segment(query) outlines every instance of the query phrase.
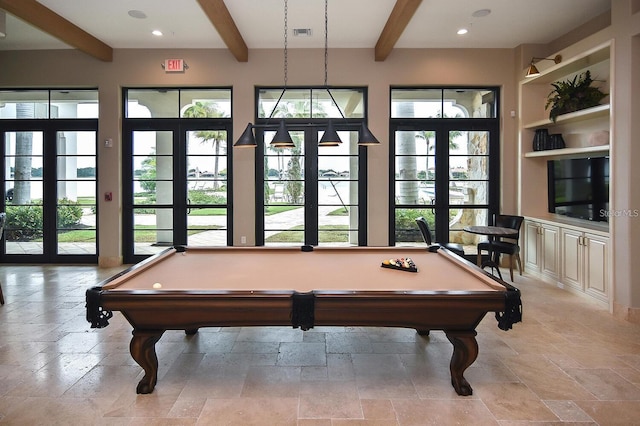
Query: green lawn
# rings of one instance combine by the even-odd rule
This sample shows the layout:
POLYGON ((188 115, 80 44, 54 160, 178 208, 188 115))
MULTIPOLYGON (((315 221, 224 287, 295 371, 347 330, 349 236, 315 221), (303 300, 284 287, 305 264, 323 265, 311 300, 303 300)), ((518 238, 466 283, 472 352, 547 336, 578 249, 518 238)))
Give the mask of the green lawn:
MULTIPOLYGON (((348 226, 344 225, 339 225, 329 226, 320 226, 318 238, 320 242, 325 243, 336 242, 349 242, 349 233, 348 226)), ((304 240, 304 229, 302 225, 300 225, 266 238, 266 242, 275 243, 294 243, 298 242, 302 243, 304 240)))
POLYGON ((275 214, 293 210, 302 208, 302 206, 281 205, 277 204, 270 204, 272 205, 265 206, 265 215, 269 216, 275 214))
MULTIPOLYGON (((71 243, 78 242, 87 243, 96 241, 96 232, 94 228, 89 230, 79 230, 61 231, 58 235, 58 243, 71 243)), ((152 226, 136 226, 135 235, 136 242, 143 242, 154 243, 157 241, 156 228, 152 226)), ((212 226, 192 226, 188 231, 188 235, 194 235, 204 231, 215 229, 221 229, 220 227, 212 226)), ((42 239, 37 240, 42 242, 42 239)))

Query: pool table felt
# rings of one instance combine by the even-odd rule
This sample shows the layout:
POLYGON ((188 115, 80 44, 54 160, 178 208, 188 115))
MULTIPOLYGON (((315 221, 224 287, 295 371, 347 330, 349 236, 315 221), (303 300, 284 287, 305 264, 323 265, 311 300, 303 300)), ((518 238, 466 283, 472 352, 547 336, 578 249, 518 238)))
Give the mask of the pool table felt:
POLYGON ((311 252, 304 252, 297 248, 226 247, 222 248, 188 248, 184 253, 176 253, 174 249, 170 249, 152 261, 138 265, 134 270, 105 284, 102 289, 113 291, 238 291, 395 291, 505 291, 504 287, 473 265, 448 252, 441 250, 435 253, 428 252, 423 248, 404 248, 374 247, 316 248, 311 252), (386 259, 394 259, 409 256, 416 264, 418 273, 382 268, 381 263, 386 259), (155 283, 161 283, 162 289, 153 289, 155 283))

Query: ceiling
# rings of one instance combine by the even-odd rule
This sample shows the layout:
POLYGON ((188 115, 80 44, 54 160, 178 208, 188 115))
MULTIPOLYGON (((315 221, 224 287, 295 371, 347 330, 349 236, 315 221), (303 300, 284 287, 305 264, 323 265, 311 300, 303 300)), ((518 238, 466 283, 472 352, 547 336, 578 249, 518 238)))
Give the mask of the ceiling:
MULTIPOLYGON (((250 49, 282 48, 284 43, 284 0, 9 0, 0 0, 0 9, 6 10, 6 37, 0 39, 0 50, 56 49, 77 48, 102 60, 111 61, 109 54, 95 53, 94 48, 105 50, 132 48, 228 48, 239 61, 247 60, 250 49), (129 11, 142 11, 146 17, 142 19, 130 16, 129 11), (165 34, 160 37, 150 34, 157 29, 165 34)), ((384 60, 393 48, 513 48, 521 44, 547 43, 610 9, 610 0, 328 0, 328 44, 330 48, 375 48, 376 60, 384 60), (475 17, 473 12, 487 8, 491 12, 483 17, 475 17), (468 33, 462 36, 456 34, 457 30, 466 26, 468 33)), ((324 0, 288 0, 288 48, 324 48, 324 0), (294 38, 292 31, 298 28, 311 29, 312 36, 294 38)))

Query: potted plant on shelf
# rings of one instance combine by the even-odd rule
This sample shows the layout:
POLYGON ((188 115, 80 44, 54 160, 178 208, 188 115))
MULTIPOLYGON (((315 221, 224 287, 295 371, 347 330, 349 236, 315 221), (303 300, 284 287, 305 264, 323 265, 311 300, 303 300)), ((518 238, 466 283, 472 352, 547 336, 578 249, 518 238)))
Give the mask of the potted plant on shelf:
POLYGON ((549 117, 554 123, 558 116, 564 114, 592 107, 597 106, 602 99, 608 95, 602 92, 599 88, 591 86, 593 80, 590 71, 588 70, 583 73, 575 76, 571 79, 550 84, 555 88, 549 93, 545 107, 545 109, 550 109, 549 117))

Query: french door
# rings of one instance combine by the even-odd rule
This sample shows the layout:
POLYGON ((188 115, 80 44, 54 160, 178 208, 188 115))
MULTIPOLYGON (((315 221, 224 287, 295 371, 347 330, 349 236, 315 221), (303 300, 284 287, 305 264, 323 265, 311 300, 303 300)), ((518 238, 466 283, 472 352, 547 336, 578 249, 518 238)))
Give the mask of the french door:
POLYGON ((357 145, 358 134, 356 130, 337 131, 343 143, 338 146, 319 147, 318 142, 323 134, 324 128, 304 126, 296 128, 295 124, 288 127, 296 148, 270 148, 269 143, 275 132, 258 130, 256 134, 258 143, 256 163, 256 177, 261 184, 257 186, 256 199, 257 211, 263 211, 264 215, 256 215, 256 245, 293 245, 350 246, 366 245, 366 215, 362 206, 366 206, 366 149, 357 145))
POLYGON ((3 121, 2 141, 4 164, 2 175, 4 191, 3 210, 7 215, 2 246, 4 258, 12 262, 57 263, 97 263, 98 250, 96 193, 97 189, 96 120, 68 120, 59 119, 43 121, 3 121))
POLYGON ((229 124, 208 120, 144 120, 130 119, 123 125, 123 233, 124 259, 126 263, 137 262, 172 245, 207 246, 221 246, 232 245, 230 199, 227 195, 231 184, 229 152, 227 148, 227 140, 230 133, 229 124))
POLYGON ((434 241, 459 243, 473 246, 472 237, 463 232, 464 226, 479 224, 485 225, 491 214, 498 211, 499 201, 499 134, 496 119, 432 119, 392 120, 392 164, 390 179, 395 184, 391 186, 389 243, 395 245, 422 243, 422 238, 415 223, 415 218, 421 216, 427 219, 434 241))

